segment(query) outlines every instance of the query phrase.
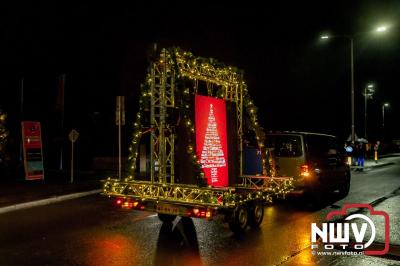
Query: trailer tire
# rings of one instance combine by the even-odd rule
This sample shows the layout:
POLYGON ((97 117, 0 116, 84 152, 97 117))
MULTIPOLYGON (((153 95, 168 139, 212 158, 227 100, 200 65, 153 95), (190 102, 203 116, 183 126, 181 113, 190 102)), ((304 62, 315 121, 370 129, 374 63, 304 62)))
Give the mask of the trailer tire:
POLYGON ((239 234, 243 233, 246 229, 248 224, 249 218, 249 212, 248 208, 244 205, 241 205, 236 208, 233 213, 229 222, 229 226, 232 232, 236 233, 234 234, 239 234))
POLYGON ((166 214, 158 213, 158 217, 162 222, 166 223, 170 223, 174 221, 176 217, 176 215, 172 215, 166 214))
POLYGON ((249 225, 253 228, 258 228, 262 222, 263 221, 264 213, 264 207, 261 203, 257 202, 256 201, 253 205, 252 203, 251 209, 249 217, 249 225))

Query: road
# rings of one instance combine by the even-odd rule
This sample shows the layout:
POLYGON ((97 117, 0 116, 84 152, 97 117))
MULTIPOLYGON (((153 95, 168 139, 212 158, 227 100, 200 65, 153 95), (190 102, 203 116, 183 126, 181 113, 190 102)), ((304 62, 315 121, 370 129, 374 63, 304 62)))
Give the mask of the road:
MULTIPOLYGON (((264 220, 260 229, 250 229, 241 237, 234 236, 226 225, 218 222, 195 219, 177 219, 173 225, 162 224, 154 213, 116 209, 110 200, 97 195, 50 205, 7 213, 0 215, 0 265, 295 265, 312 264, 323 265, 329 264, 336 265, 400 265, 398 258, 381 258, 369 256, 315 256, 311 254, 310 243, 310 223, 315 222, 323 222, 326 214, 333 210, 338 210, 345 203, 363 203, 380 202, 374 205, 385 204, 383 196, 387 196, 400 187, 400 157, 391 158, 396 164, 359 173, 353 172, 350 194, 346 198, 339 200, 333 195, 321 209, 316 210, 305 204, 301 199, 293 198, 278 202, 274 205, 266 207, 264 220)), ((399 204, 395 202, 389 204, 399 204)))

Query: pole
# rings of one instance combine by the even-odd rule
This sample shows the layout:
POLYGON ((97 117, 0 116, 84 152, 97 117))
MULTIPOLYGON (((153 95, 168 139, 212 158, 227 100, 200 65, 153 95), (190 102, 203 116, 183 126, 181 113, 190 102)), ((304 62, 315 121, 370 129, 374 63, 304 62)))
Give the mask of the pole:
POLYGON ((383 103, 382 108, 382 139, 384 139, 385 135, 384 122, 384 118, 385 106, 383 103))
POLYGON ((61 139, 60 158, 60 162, 59 169, 60 171, 63 170, 63 141, 64 129, 65 109, 65 105, 64 107, 65 101, 65 81, 66 75, 64 72, 59 79, 59 92, 58 98, 59 96, 58 103, 58 107, 60 108, 61 112, 61 139))
POLYGON ((122 102, 121 104, 122 97, 118 97, 119 101, 119 107, 120 107, 118 111, 118 118, 119 116, 118 123, 118 154, 119 162, 118 160, 119 168, 119 180, 121 180, 121 171, 122 167, 121 158, 121 125, 122 121, 121 110, 122 102))
MULTIPOLYGON (((20 104, 20 120, 23 121, 24 117, 23 113, 24 109, 24 78, 22 78, 21 81, 20 90, 21 88, 20 95, 21 93, 20 104)), ((23 143, 21 143, 20 146, 20 153, 19 160, 22 161, 23 159, 23 143)))
POLYGON ((364 125, 364 136, 366 140, 367 138, 367 87, 365 87, 364 98, 365 96, 365 110, 364 125))
POLYGON ((354 38, 350 37, 351 51, 351 140, 353 145, 355 142, 355 134, 354 115, 354 64, 353 45, 353 39, 354 38))
POLYGON ((71 175, 70 182, 73 183, 74 169, 74 141, 71 141, 71 175))

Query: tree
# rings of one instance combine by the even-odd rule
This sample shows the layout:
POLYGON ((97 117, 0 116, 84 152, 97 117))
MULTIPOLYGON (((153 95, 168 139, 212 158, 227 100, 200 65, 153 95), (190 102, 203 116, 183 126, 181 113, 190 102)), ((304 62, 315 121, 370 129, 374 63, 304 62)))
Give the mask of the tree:
POLYGON ((216 120, 214 114, 213 106, 214 105, 210 104, 210 109, 208 118, 208 122, 206 131, 205 136, 203 148, 202 150, 200 163, 201 163, 203 168, 211 168, 211 182, 213 183, 218 181, 218 168, 226 166, 226 163, 219 135, 218 136, 217 125, 216 120))

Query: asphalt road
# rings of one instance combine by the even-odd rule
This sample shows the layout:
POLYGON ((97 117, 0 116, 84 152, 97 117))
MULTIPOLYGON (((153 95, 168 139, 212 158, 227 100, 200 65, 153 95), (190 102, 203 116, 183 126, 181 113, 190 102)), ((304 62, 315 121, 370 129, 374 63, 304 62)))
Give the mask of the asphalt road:
MULTIPOLYGON (((329 199, 321 209, 314 209, 298 198, 287 199, 265 208, 265 218, 259 230, 250 229, 241 237, 234 236, 226 225, 216 221, 208 221, 196 219, 177 219, 173 225, 162 224, 154 213, 116 209, 110 200, 96 195, 55 204, 7 213, 0 215, 0 265, 282 265, 324 265, 328 264, 337 265, 400 265, 396 258, 381 258, 366 256, 359 257, 349 256, 316 256, 311 254, 310 243, 310 223, 315 222, 322 222, 328 212, 339 209, 344 203, 371 203, 388 195, 400 187, 400 157, 392 159, 396 164, 359 173, 353 173, 351 191, 346 198, 339 200, 334 196, 329 199)), ((380 204, 390 204, 383 200, 380 204)))

